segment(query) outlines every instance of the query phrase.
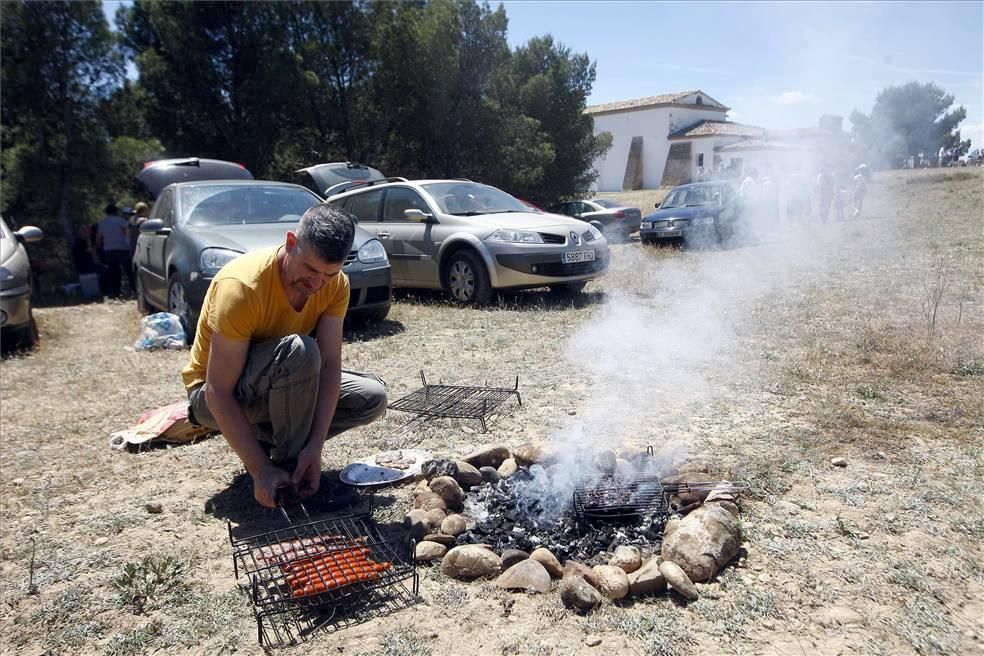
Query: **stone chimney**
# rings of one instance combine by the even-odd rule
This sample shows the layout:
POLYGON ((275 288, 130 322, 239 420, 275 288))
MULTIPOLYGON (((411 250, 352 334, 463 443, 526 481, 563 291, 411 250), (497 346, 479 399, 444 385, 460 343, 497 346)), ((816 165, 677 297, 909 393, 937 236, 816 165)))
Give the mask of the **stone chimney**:
POLYGON ((819 122, 819 128, 826 131, 838 133, 842 132, 843 117, 835 115, 829 115, 825 114, 820 117, 819 122))

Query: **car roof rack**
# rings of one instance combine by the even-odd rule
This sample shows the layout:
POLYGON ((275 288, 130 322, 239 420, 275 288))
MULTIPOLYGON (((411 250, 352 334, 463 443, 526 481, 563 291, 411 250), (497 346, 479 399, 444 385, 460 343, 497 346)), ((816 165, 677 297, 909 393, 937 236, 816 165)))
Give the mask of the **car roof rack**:
POLYGON ((325 198, 348 191, 357 187, 369 187, 375 185, 396 182, 408 182, 407 178, 399 177, 389 177, 380 179, 368 181, 351 181, 339 183, 326 189, 324 194, 325 198))

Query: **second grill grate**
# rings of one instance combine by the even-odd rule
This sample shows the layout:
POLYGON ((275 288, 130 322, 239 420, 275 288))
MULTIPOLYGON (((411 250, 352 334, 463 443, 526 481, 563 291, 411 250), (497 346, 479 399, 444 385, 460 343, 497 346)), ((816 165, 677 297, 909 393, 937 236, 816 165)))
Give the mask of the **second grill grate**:
POLYGON ((423 387, 389 404, 389 409, 430 417, 476 419, 480 421, 483 431, 487 431, 486 419, 504 402, 514 396, 520 406, 522 402, 518 389, 519 380, 517 375, 515 388, 503 388, 428 384, 422 370, 420 376, 423 387))

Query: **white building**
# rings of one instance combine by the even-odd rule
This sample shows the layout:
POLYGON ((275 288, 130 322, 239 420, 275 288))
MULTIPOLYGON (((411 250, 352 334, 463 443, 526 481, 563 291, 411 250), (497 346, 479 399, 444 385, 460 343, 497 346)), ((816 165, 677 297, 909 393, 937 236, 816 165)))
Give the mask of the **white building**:
POLYGON ((721 160, 714 150, 747 138, 762 136, 765 131, 760 128, 727 121, 725 116, 730 109, 699 90, 695 90, 590 106, 584 112, 594 117, 594 134, 608 132, 613 136, 612 148, 594 163, 598 176, 595 185, 597 191, 616 191, 674 185, 696 180, 699 166, 709 171, 721 160))

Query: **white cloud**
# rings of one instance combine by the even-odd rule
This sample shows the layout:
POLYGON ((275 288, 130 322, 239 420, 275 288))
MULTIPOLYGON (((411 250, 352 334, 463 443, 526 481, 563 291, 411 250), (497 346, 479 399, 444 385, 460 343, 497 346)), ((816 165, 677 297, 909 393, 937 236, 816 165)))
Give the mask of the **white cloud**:
POLYGON ((776 96, 771 97, 772 102, 783 105, 793 105, 802 104, 813 100, 814 96, 810 94, 797 90, 788 90, 776 96))
POLYGON ((979 124, 973 125, 962 124, 959 127, 961 135, 961 139, 970 139, 972 143, 971 148, 979 148, 984 146, 984 125, 979 124))

